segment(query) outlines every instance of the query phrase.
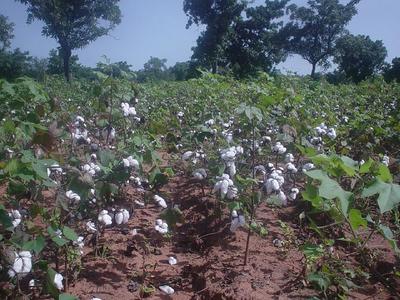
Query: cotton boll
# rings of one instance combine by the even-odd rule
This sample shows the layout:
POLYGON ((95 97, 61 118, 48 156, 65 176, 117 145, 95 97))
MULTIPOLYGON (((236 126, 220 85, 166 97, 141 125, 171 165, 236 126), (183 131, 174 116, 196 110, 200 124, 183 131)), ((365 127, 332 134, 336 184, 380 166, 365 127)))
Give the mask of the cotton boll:
POLYGON ((385 166, 389 166, 390 160, 389 156, 385 155, 384 155, 382 159, 382 164, 387 165, 385 166))
POLYGON ((96 227, 94 222, 90 221, 89 220, 86 224, 86 229, 89 233, 93 233, 97 231, 96 227))
POLYGON ((62 282, 63 280, 64 279, 62 275, 58 273, 56 273, 54 279, 54 284, 58 290, 62 291, 64 287, 62 282))
POLYGON ((98 221, 102 224, 106 226, 111 225, 112 223, 112 218, 109 214, 107 210, 102 210, 99 215, 98 217, 98 221))
POLYGON ((123 160, 123 164, 125 168, 127 168, 131 165, 130 164, 128 159, 123 159, 122 162, 123 160))
POLYGON ((161 197, 157 195, 154 196, 154 200, 160 207, 165 208, 167 208, 167 204, 165 200, 161 197))
POLYGON ((171 256, 172 257, 169 257, 168 261, 170 265, 176 265, 177 263, 177 262, 176 258, 175 258, 171 256))
POLYGON ((12 220, 12 224, 14 228, 18 226, 21 222, 22 221, 22 217, 19 211, 17 210, 12 210, 9 214, 9 215, 12 220))
POLYGON ((226 195, 227 199, 231 200, 236 198, 238 193, 238 189, 234 186, 229 186, 228 191, 226 195))
POLYGON ((278 199, 281 201, 283 205, 287 205, 287 198, 283 191, 280 191, 278 194, 278 199))
POLYGON ((329 128, 329 130, 327 132, 328 137, 331 139, 335 139, 337 135, 336 136, 336 132, 334 128, 332 127, 333 128, 329 128))
POLYGON ((289 162, 286 166, 287 171, 291 173, 297 173, 298 169, 296 168, 294 164, 290 163, 289 162))
POLYGON ((22 251, 18 252, 14 252, 15 257, 13 265, 9 270, 8 273, 10 277, 14 277, 16 274, 23 275, 23 276, 30 272, 32 268, 32 256, 30 252, 28 251, 22 251))
POLYGON ((129 210, 123 209, 122 208, 123 220, 123 224, 129 223, 128 222, 130 217, 130 215, 128 211, 129 210))
POLYGON ((313 163, 305 163, 307 164, 303 165, 302 171, 304 172, 314 169, 315 167, 313 163))
POLYGON ((193 156, 194 152, 192 151, 186 151, 182 156, 182 160, 183 160, 185 161, 189 159, 193 156))
POLYGON ((159 289, 163 292, 168 295, 171 295, 175 293, 173 292, 175 292, 173 288, 167 285, 163 285, 158 287, 160 288, 159 289))
POLYGON ((120 211, 116 213, 115 216, 115 221, 117 225, 121 225, 123 222, 123 215, 121 211, 120 211))
POLYGON ((285 156, 285 162, 290 163, 294 162, 294 158, 293 154, 289 153, 288 152, 285 156))

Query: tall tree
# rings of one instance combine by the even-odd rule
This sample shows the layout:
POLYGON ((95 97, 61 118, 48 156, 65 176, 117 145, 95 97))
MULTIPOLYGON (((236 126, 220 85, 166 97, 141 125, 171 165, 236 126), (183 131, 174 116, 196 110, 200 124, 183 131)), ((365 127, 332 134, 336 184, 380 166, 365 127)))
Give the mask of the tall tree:
POLYGON ((118 4, 119 0, 71 0, 67 1, 63 0, 15 0, 27 5, 28 15, 28 23, 30 23, 35 19, 42 20, 45 24, 42 31, 43 35, 54 38, 58 41, 63 58, 63 64, 64 74, 67 80, 70 81, 70 59, 72 54, 72 50, 84 47, 101 36, 105 35, 117 25, 121 20, 121 13, 118 4))
POLYGON ((7 17, 3 15, 0 15, 0 51, 4 51, 6 49, 10 47, 11 41, 13 39, 14 35, 13 36, 14 23, 9 22, 7 17))
POLYGON ((382 41, 378 40, 376 41, 372 41, 369 36, 359 35, 346 35, 337 40, 334 62, 338 64, 339 71, 344 73, 346 77, 351 79, 356 82, 360 82, 378 71, 382 69, 387 55, 387 51, 382 41))
POLYGON ((386 81, 390 82, 394 80, 395 80, 400 83, 400 57, 395 57, 392 61, 392 63, 386 66, 383 74, 386 81))
POLYGON ((212 70, 213 74, 217 72, 218 66, 223 66, 227 64, 225 54, 226 44, 229 40, 233 23, 239 18, 246 6, 246 1, 242 0, 184 0, 184 10, 189 19, 186 27, 188 28, 193 24, 206 26, 205 30, 200 36, 197 41, 197 46, 193 50, 193 54, 192 59, 202 66, 212 70))
POLYGON ((150 57, 150 58, 144 65, 143 69, 139 70, 137 73, 137 80, 140 82, 144 82, 164 80, 168 80, 169 78, 169 73, 166 65, 167 59, 164 58, 162 59, 155 57, 150 57))
POLYGON ((245 10, 247 16, 241 19, 236 23, 228 49, 229 60, 236 74, 241 75, 253 74, 256 71, 270 71, 274 65, 279 63, 286 58, 287 52, 285 49, 287 42, 287 34, 282 30, 283 23, 281 20, 285 13, 284 9, 289 0, 266 0, 264 5, 254 7, 250 7, 245 10))
POLYGON ((293 4, 288 7, 288 12, 290 12, 290 21, 286 26, 286 31, 291 34, 289 49, 291 53, 298 54, 308 61, 312 66, 311 76, 315 77, 316 65, 329 66, 329 58, 333 55, 335 46, 337 39, 346 33, 345 26, 349 23, 353 16, 357 13, 356 6, 360 0, 352 0, 346 5, 340 4, 338 0, 308 0, 308 7, 299 7, 293 4))

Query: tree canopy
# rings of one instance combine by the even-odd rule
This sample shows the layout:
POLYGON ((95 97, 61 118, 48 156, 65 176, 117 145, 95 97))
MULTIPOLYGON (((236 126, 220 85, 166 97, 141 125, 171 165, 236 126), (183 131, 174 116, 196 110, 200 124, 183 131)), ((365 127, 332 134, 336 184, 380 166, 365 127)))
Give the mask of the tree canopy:
POLYGON ((290 22, 285 26, 287 31, 290 36, 289 51, 294 54, 298 54, 306 60, 312 65, 311 75, 314 77, 317 65, 324 66, 329 66, 329 59, 334 53, 335 46, 336 42, 342 35, 346 33, 345 26, 349 23, 353 16, 357 13, 356 6, 360 0, 351 0, 348 4, 344 5, 337 0, 308 0, 308 7, 299 7, 293 3, 287 9, 290 14, 290 22))
POLYGON ((14 23, 8 21, 8 17, 5 16, 0 14, 0 51, 4 51, 5 49, 9 48, 11 44, 11 40, 13 39, 14 35, 13 36, 14 23))
POLYGON ((344 73, 346 77, 351 79, 356 82, 360 82, 380 70, 381 70, 387 55, 387 51, 382 41, 378 40, 376 41, 372 41, 369 36, 359 35, 346 35, 337 40, 334 62, 338 64, 339 71, 344 73))
POLYGON ((64 74, 69 81, 70 75, 69 61, 72 54, 72 50, 84 47, 99 37, 109 33, 121 20, 121 13, 118 4, 119 0, 74 0, 70 1, 56 0, 16 0, 27 5, 28 15, 28 24, 35 19, 42 20, 45 24, 42 31, 42 34, 56 39, 60 46, 60 50, 63 56, 64 67, 64 74))

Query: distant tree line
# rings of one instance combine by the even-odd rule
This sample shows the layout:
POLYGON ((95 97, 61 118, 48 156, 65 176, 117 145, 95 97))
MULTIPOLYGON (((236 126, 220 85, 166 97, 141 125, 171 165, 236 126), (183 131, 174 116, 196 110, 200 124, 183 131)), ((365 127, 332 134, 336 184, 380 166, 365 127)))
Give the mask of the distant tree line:
POLYGON ((351 34, 345 29, 353 16, 357 14, 357 5, 361 0, 349 0, 347 4, 343 4, 338 0, 308 0, 306 7, 288 3, 291 0, 266 0, 263 5, 255 6, 252 1, 240 0, 183 0, 183 9, 188 18, 187 28, 195 25, 204 27, 193 50, 193 55, 189 61, 176 63, 173 67, 167 67, 167 59, 151 57, 140 70, 134 72, 125 60, 111 64, 98 63, 95 69, 80 65, 76 55, 72 55, 72 50, 84 47, 99 37, 107 34, 121 22, 121 12, 118 5, 119 0, 84 0, 74 1, 52 0, 15 0, 26 5, 28 14, 28 24, 37 18, 45 23, 41 34, 56 39, 59 45, 58 49, 51 50, 47 59, 37 59, 18 49, 10 50, 14 24, 8 21, 7 17, 0 15, 0 76, 11 79, 24 75, 32 76, 39 79, 48 74, 63 74, 68 81, 72 74, 76 77, 94 78, 96 71, 141 82, 165 80, 185 80, 199 75, 201 70, 206 70, 214 73, 229 74, 239 78, 252 76, 260 72, 277 73, 277 65, 286 60, 289 55, 299 55, 311 64, 311 77, 318 78, 317 67, 327 70, 334 63, 338 68, 326 75, 327 79, 332 82, 359 82, 373 75, 381 73, 387 81, 400 80, 400 58, 394 58, 391 64, 385 62, 387 51, 381 40, 374 41, 368 36, 351 34))

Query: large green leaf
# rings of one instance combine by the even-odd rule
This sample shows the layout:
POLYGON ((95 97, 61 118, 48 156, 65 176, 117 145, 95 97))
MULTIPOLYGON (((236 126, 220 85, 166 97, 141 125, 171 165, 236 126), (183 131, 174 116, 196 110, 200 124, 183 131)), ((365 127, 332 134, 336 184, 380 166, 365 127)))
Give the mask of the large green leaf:
POLYGON ((324 198, 330 200, 339 199, 340 203, 340 207, 343 214, 347 215, 349 204, 352 193, 344 190, 339 184, 328 176, 327 173, 321 170, 313 170, 306 172, 306 175, 312 178, 320 181, 321 183, 319 187, 319 195, 324 198))
POLYGON ((66 238, 72 241, 76 241, 78 238, 78 236, 75 231, 71 228, 67 226, 64 226, 63 229, 63 233, 66 238))
POLYGON ((379 179, 375 179, 377 180, 370 186, 366 188, 362 192, 362 197, 369 197, 374 195, 379 194, 377 201, 381 214, 391 210, 395 207, 400 203, 400 186, 396 184, 390 183, 385 183, 379 179))
POLYGON ((350 209, 349 214, 349 219, 351 227, 355 230, 358 230, 359 227, 367 227, 367 221, 366 219, 362 217, 361 211, 357 209, 350 209))
POLYGON ((58 300, 78 300, 80 299, 74 296, 69 294, 63 293, 64 294, 60 294, 58 298, 58 300))
POLYGON ((25 250, 29 250, 29 251, 33 250, 36 254, 38 254, 42 251, 45 246, 45 240, 43 236, 38 236, 35 240, 29 241, 25 243, 24 242, 23 249, 25 250))

